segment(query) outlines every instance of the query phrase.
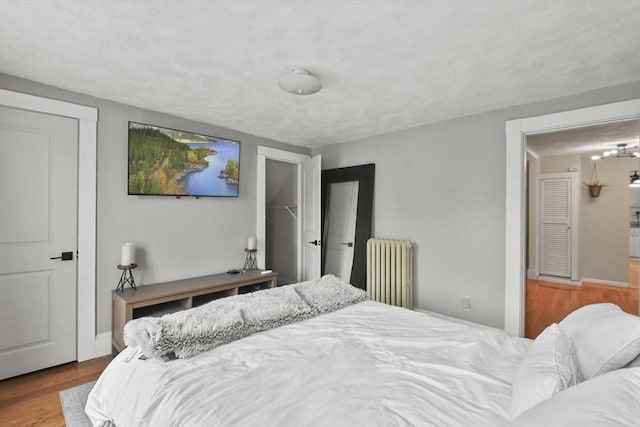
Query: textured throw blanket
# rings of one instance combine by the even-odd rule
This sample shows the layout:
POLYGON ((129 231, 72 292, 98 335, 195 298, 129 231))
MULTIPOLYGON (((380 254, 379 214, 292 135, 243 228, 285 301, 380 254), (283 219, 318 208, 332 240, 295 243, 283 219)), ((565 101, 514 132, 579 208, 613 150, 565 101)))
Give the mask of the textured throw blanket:
POLYGON ((145 317, 132 320, 124 326, 124 341, 127 346, 136 347, 143 356, 169 360, 177 358, 187 358, 216 347, 261 331, 310 318, 319 314, 334 311, 343 307, 368 299, 367 293, 331 275, 327 275, 318 279, 282 287, 269 289, 216 300, 198 307, 158 317, 145 317))

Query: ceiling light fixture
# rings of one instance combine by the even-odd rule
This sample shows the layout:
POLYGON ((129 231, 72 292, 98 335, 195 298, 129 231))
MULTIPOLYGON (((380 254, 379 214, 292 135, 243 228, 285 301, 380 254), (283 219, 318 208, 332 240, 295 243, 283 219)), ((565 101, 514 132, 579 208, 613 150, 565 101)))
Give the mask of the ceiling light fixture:
POLYGON ((598 160, 604 158, 609 158, 632 157, 640 157, 640 151, 638 146, 633 146, 631 147, 623 143, 624 144, 619 144, 613 149, 605 151, 602 155, 594 155, 590 158, 593 160, 598 160))
POLYGON ((320 80, 306 70, 302 69, 294 69, 289 73, 285 74, 279 78, 278 83, 281 89, 289 93, 297 95, 308 95, 313 94, 322 89, 322 84, 320 80))
POLYGON ((630 176, 630 180, 629 187, 640 187, 640 175, 639 175, 637 170, 635 170, 633 174, 630 176))

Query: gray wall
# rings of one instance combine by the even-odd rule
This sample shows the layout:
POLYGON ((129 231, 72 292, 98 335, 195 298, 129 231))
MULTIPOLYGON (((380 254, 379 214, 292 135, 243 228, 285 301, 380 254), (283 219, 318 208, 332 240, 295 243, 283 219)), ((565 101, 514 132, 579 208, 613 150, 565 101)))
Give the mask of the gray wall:
MULTIPOLYGON (((99 109, 98 137, 97 300, 97 333, 109 331, 111 315, 110 292, 117 285, 120 244, 131 240, 144 250, 139 254, 140 266, 135 272, 140 285, 222 271, 242 265, 247 236, 255 232, 256 145, 263 145, 308 154, 309 150, 234 131, 111 102, 0 74, 0 88, 93 106, 99 109), (242 141, 240 197, 236 199, 204 199, 127 196, 127 120, 189 130, 242 141)), ((640 82, 592 91, 581 95, 485 113, 313 150, 323 154, 323 169, 375 162, 374 235, 381 237, 407 238, 416 243, 416 306, 499 327, 504 324, 505 121, 513 119, 596 105, 640 97, 640 82), (471 295, 471 312, 461 310, 460 295, 471 295)))
MULTIPOLYGON (((557 173, 563 173, 572 170, 581 170, 581 161, 579 155, 563 155, 557 156, 543 157, 539 159, 540 162, 539 166, 540 174, 557 173)), ((585 180, 588 181, 589 177, 585 180)))
POLYGON ((11 76, 0 74, 0 88, 87 105, 99 109, 98 135, 97 196, 97 254, 96 333, 111 331, 111 290, 116 287, 120 274, 116 267, 120 260, 120 247, 123 242, 133 242, 138 248, 136 255, 139 266, 134 272, 137 284, 147 284, 226 271, 243 266, 247 236, 256 234, 256 146, 263 145, 308 154, 308 149, 278 142, 230 130, 151 111, 136 108, 43 85, 11 76), (127 133, 129 120, 207 134, 241 141, 240 198, 186 198, 127 196, 127 133))
POLYGON ((504 327, 505 191, 505 121, 630 99, 640 97, 640 82, 602 89, 575 96, 509 108, 441 122, 346 143, 314 149, 313 154, 323 154, 323 170, 372 162, 376 164, 373 231, 375 236, 409 239, 415 242, 415 300, 418 307, 498 327, 504 327), (463 294, 471 297, 471 311, 462 310, 460 298, 463 294))
MULTIPOLYGON (((623 283, 629 283, 629 178, 631 170, 638 167, 638 159, 632 158, 612 158, 598 161, 597 169, 599 180, 608 185, 602 189, 599 198, 591 198, 587 186, 581 185, 580 230, 580 252, 581 275, 587 281, 593 279, 623 283)), ((581 161, 581 182, 590 182, 593 164, 589 156, 582 156, 581 161)))

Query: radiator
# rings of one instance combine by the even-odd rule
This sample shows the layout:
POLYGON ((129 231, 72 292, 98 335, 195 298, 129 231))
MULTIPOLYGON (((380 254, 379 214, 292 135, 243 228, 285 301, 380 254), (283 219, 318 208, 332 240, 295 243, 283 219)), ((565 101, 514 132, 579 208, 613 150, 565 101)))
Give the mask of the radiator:
POLYGON ((367 242, 367 292, 372 300, 411 309, 413 308, 413 250, 411 241, 401 240, 370 238, 367 242))

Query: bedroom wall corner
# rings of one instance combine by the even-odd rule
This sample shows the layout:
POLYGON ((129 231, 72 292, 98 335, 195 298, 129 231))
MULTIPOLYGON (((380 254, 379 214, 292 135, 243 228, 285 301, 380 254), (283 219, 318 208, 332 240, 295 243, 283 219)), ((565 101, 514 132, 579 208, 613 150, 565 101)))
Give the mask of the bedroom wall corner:
POLYGON ((256 168, 257 146, 262 145, 310 155, 309 149, 194 121, 167 114, 142 109, 54 87, 0 73, 0 88, 66 101, 98 108, 97 226, 96 295, 96 354, 104 351, 106 334, 110 337, 111 325, 111 290, 115 289, 120 273, 115 267, 119 263, 121 243, 132 242, 137 246, 136 256, 139 266, 134 272, 136 283, 141 285, 221 272, 242 266, 247 235, 256 233, 256 168), (241 141, 240 197, 236 198, 186 198, 127 196, 127 128, 129 120, 183 130, 187 130, 241 141))
POLYGON ((504 328, 505 292, 505 268, 506 144, 505 123, 510 120, 637 98, 640 94, 640 81, 596 90, 563 98, 510 107, 471 116, 453 119, 314 149, 312 154, 323 154, 323 170, 366 163, 376 163, 374 199, 374 237, 389 237, 407 239, 415 242, 415 307, 500 328, 504 328), (471 310, 462 309, 461 299, 462 295, 471 297, 471 310))

